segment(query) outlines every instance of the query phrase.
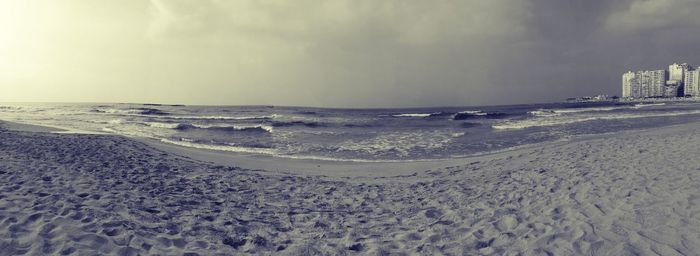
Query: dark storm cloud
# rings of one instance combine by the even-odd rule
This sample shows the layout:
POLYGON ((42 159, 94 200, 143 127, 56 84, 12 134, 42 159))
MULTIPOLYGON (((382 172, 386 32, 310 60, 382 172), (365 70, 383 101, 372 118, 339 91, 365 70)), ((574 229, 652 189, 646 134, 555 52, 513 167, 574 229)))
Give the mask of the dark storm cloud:
POLYGON ((505 86, 529 95, 528 99, 538 101, 556 100, 566 97, 604 93, 620 95, 620 74, 626 70, 647 69, 663 69, 673 62, 699 63, 696 43, 700 37, 699 20, 692 15, 700 10, 692 1, 676 0, 639 0, 637 1, 532 1, 533 14, 529 19, 529 33, 521 47, 512 50, 509 55, 512 61, 502 61, 501 69, 511 70, 513 75, 507 77, 502 82, 505 86))
POLYGON ((604 28, 608 33, 607 37, 610 49, 615 50, 615 56, 619 57, 618 63, 632 69, 648 68, 657 67, 662 68, 673 62, 687 62, 696 65, 700 65, 700 48, 698 44, 700 37, 700 18, 696 15, 700 11, 700 7, 695 0, 648 0, 646 1, 635 1, 629 4, 626 9, 609 16, 604 28))
MULTIPOLYGON (((521 95, 528 95, 526 101, 556 101, 565 97, 604 93, 614 93, 617 88, 617 70, 606 70, 612 63, 601 60, 606 50, 611 55, 610 49, 602 46, 601 40, 607 40, 607 32, 603 30, 609 16, 625 7, 627 3, 623 1, 576 1, 532 0, 531 14, 526 21, 529 30, 527 36, 522 38, 523 43, 513 48, 499 61, 501 70, 508 70, 510 75, 503 77, 502 84, 521 95)), ((518 101, 517 97, 508 100, 518 101)))

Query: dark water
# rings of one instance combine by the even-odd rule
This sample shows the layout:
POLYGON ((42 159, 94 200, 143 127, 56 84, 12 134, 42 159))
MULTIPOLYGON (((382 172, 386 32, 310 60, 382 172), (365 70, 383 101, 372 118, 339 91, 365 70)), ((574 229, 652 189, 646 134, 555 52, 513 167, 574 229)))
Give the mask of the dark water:
POLYGON ((539 142, 570 139, 575 136, 613 132, 622 130, 644 128, 691 122, 700 120, 700 104, 686 103, 648 104, 599 103, 595 104, 569 103, 503 106, 391 109, 332 109, 297 107, 245 106, 183 106, 136 104, 0 104, 0 119, 62 127, 84 131, 109 133, 150 138, 187 147, 236 152, 268 154, 281 157, 350 160, 359 161, 412 160, 439 159, 485 153, 539 142))

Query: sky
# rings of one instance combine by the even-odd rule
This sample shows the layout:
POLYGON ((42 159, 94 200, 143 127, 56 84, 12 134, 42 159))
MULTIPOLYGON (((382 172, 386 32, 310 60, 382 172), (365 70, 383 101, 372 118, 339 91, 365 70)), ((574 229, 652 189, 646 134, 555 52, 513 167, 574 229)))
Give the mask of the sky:
POLYGON ((619 0, 615 1, 491 0, 424 1, 420 0, 149 0, 0 0, 0 102, 138 102, 219 105, 273 105, 339 107, 400 107, 490 105, 560 101, 568 97, 601 94, 620 95, 621 74, 627 70, 662 69, 677 61, 700 65, 700 9, 695 0, 619 0))

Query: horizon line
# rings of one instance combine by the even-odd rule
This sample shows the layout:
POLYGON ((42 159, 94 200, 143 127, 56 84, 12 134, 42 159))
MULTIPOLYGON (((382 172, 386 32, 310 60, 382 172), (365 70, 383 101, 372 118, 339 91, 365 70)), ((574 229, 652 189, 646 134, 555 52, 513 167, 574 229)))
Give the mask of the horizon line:
MULTIPOLYGON (((72 102, 64 101, 0 101, 0 104, 8 103, 47 104, 110 104, 139 105, 184 106, 221 107, 271 107, 294 108, 308 108, 331 109, 408 109, 431 108, 447 108, 470 107, 499 106, 508 106, 529 105, 546 104, 569 103, 577 103, 575 102, 566 102, 566 98, 558 101, 524 103, 504 104, 467 105, 445 105, 423 106, 417 106, 383 107, 378 106, 358 107, 315 106, 289 105, 256 104, 196 104, 174 103, 139 102, 105 102, 83 101, 72 102)), ((582 98, 586 96, 578 96, 582 98)))

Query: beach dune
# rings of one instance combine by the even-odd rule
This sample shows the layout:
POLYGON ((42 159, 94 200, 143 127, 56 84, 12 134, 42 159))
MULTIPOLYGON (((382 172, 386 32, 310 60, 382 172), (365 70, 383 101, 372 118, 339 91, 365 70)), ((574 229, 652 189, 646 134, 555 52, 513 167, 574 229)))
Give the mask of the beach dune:
MULTIPOLYGON (((0 132, 0 255, 142 254, 191 255, 269 254, 290 255, 413 254, 438 255, 698 255, 700 248, 700 159, 694 155, 700 151, 700 130, 696 124, 682 125, 593 137, 566 143, 551 143, 485 156, 457 159, 435 164, 436 168, 424 168, 426 163, 416 164, 416 170, 395 175, 367 176, 338 173, 322 176, 289 170, 283 173, 244 169, 227 164, 207 162, 152 147, 145 143, 118 136, 51 133, 5 126, 0 132)), ((379 164, 375 172, 383 172, 379 164)))

